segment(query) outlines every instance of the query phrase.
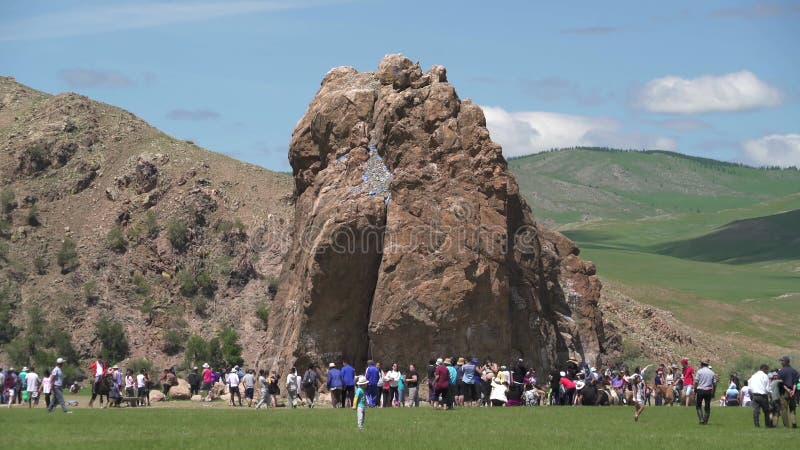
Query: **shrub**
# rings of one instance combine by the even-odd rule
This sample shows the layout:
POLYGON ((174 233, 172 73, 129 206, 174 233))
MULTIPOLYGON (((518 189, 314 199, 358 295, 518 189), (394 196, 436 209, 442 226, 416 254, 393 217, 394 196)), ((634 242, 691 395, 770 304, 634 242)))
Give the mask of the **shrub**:
POLYGON ((242 348, 238 341, 239 341, 238 333, 232 327, 226 327, 219 332, 218 336, 220 343, 220 348, 223 359, 227 366, 238 365, 243 364, 243 359, 241 355, 242 348))
POLYGON ((38 275, 44 275, 47 273, 47 269, 49 264, 46 258, 40 254, 38 254, 34 257, 33 264, 34 268, 38 275))
POLYGON ((141 229, 137 226, 135 227, 129 228, 126 232, 127 239, 131 242, 134 243, 138 243, 142 235, 143 234, 141 229))
POLYGON ((169 223, 167 230, 168 235, 168 239, 174 249, 180 252, 185 251, 189 243, 189 237, 187 225, 181 221, 176 220, 169 223))
POLYGON ((235 229, 243 233, 246 229, 246 227, 240 219, 236 217, 236 219, 232 221, 228 221, 224 220, 219 223, 217 227, 217 231, 221 233, 227 233, 235 229))
POLYGON ((191 303, 194 310, 198 315, 204 315, 206 312, 208 306, 208 302, 207 298, 200 296, 196 296, 191 298, 191 303))
POLYGON ((83 284, 83 295, 86 302, 90 304, 94 304, 99 298, 96 291, 96 280, 90 280, 83 284))
POLYGON ((275 276, 270 276, 268 279, 268 292, 273 296, 277 293, 279 286, 279 277, 275 276))
POLYGON ((130 350, 128 340, 123 327, 121 323, 107 317, 101 317, 97 324, 95 333, 102 346, 101 349, 101 357, 108 362, 116 362, 126 358, 130 350))
POLYGON ((182 295, 186 297, 190 297, 194 296, 197 292, 198 288, 195 278, 192 272, 186 269, 179 271, 176 275, 176 279, 179 286, 179 290, 182 295))
POLYGON ((147 296, 151 293, 152 289, 151 285, 143 275, 139 273, 135 273, 132 278, 131 281, 133 285, 133 292, 138 296, 142 297, 147 296))
POLYGON ((12 324, 11 319, 15 308, 19 300, 19 292, 10 284, 0 285, 0 344, 5 344, 13 341, 20 331, 12 324))
POLYGON ((140 373, 142 369, 146 369, 151 375, 151 378, 154 373, 154 367, 152 362, 145 358, 139 358, 137 359, 133 359, 128 362, 126 369, 132 369, 135 375, 136 374, 140 373))
POLYGON ((38 217, 38 208, 34 205, 29 208, 27 213, 26 220, 27 224, 34 227, 38 227, 41 223, 38 217))
POLYGON ((163 344, 162 349, 164 353, 170 356, 173 356, 179 353, 183 348, 183 344, 186 338, 184 333, 182 333, 178 330, 173 329, 169 329, 164 332, 163 339, 163 344))
POLYGON ((156 213, 152 210, 148 210, 145 217, 144 224, 147 237, 151 239, 155 239, 158 235, 160 230, 159 226, 157 222, 157 218, 156 213))
POLYGON ((79 264, 78 257, 76 250, 76 243, 71 239, 68 236, 63 242, 60 250, 57 255, 57 262, 61 269, 62 274, 65 274, 76 268, 79 264))
MULTIPOLYGON (((190 367, 203 364, 205 362, 210 362, 210 356, 208 343, 201 336, 195 335, 191 335, 186 344, 184 355, 184 365, 190 367)), ((216 368, 219 367, 212 363, 212 367, 216 368)))
POLYGON ((128 242, 126 240, 121 228, 118 226, 113 226, 109 231, 106 237, 107 244, 111 250, 117 253, 124 253, 127 249, 128 242))
POLYGON ((0 241, 0 261, 7 262, 9 262, 9 247, 7 243, 5 242, 0 241))
POLYGON ((206 271, 201 271, 195 279, 196 286, 203 295, 210 298, 213 297, 214 293, 217 288, 217 284, 206 271))
POLYGON ((267 329, 270 310, 268 306, 263 306, 265 307, 261 307, 256 310, 256 314, 257 316, 261 321, 265 330, 267 329))
POLYGON ((155 307, 155 305, 153 299, 149 297, 147 297, 143 300, 142 304, 139 309, 142 314, 150 316, 149 315, 154 311, 155 307))
POLYGON ((4 219, 9 220, 12 212, 15 209, 16 205, 14 192, 10 190, 5 190, 0 193, 0 214, 4 219))

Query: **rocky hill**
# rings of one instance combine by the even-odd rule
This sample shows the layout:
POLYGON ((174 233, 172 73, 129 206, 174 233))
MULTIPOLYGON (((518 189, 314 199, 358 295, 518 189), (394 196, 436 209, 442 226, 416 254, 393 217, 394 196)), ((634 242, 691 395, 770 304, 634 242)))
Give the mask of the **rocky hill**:
POLYGON ((578 250, 569 239, 536 223, 497 144, 491 142, 482 110, 468 99, 460 100, 441 65, 425 71, 402 55, 387 55, 373 72, 360 72, 350 67, 338 67, 325 74, 321 87, 293 133, 289 154, 294 173, 296 202, 294 226, 295 244, 287 255, 269 325, 268 354, 273 367, 340 362, 343 358, 360 366, 369 358, 395 360, 405 364, 447 354, 490 355, 504 362, 521 357, 541 370, 574 358, 596 364, 615 344, 612 333, 605 333, 598 305, 601 287, 593 265, 578 258, 578 250))
POLYGON ((259 360, 269 302, 274 295, 283 255, 290 246, 292 177, 246 164, 167 136, 126 111, 74 94, 49 95, 24 86, 9 78, 0 78, 0 194, 2 201, 0 228, 0 305, 0 343, 12 365, 44 359, 48 352, 71 353, 78 358, 88 358, 101 353, 103 344, 96 327, 101 321, 109 341, 127 335, 128 353, 123 342, 114 351, 130 358, 147 358, 161 365, 180 363, 189 337, 196 334, 208 340, 227 327, 234 327, 243 345, 243 358, 254 363, 259 360))

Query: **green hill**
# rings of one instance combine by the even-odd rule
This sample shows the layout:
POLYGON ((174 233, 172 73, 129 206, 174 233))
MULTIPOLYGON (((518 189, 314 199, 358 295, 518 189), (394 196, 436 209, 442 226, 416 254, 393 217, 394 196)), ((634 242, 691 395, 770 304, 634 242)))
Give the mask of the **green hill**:
POLYGON ((529 156, 509 161, 523 192, 538 220, 555 226, 578 243, 585 258, 595 262, 602 277, 636 299, 670 311, 682 321, 736 342, 753 342, 755 352, 759 343, 795 349, 800 343, 797 325, 800 321, 800 171, 755 168, 667 152, 634 152, 593 149, 570 149, 529 156))

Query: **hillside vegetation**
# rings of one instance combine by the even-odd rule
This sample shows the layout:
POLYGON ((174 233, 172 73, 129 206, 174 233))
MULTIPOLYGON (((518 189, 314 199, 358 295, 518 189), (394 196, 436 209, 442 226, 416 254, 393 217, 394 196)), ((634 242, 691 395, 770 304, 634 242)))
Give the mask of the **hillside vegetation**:
POLYGON ((557 224, 559 229, 577 242, 584 257, 597 263, 598 272, 611 288, 603 293, 615 291, 670 312, 679 320, 698 329, 710 332, 722 342, 733 344, 733 351, 746 349, 759 353, 769 349, 775 352, 797 348, 800 342, 797 326, 800 321, 800 172, 793 169, 759 169, 665 152, 633 152, 575 149, 539 154, 514 160, 510 164, 538 220, 557 224))
POLYGON ((235 346, 265 338, 263 315, 275 291, 283 255, 290 242, 287 228, 291 220, 292 177, 252 166, 167 136, 128 112, 75 94, 47 95, 0 76, 0 344, 0 362, 15 366, 52 364, 56 354, 68 357, 71 364, 103 354, 112 362, 145 358, 156 365, 186 365, 214 361, 216 366, 241 360, 258 361, 262 346, 235 346))

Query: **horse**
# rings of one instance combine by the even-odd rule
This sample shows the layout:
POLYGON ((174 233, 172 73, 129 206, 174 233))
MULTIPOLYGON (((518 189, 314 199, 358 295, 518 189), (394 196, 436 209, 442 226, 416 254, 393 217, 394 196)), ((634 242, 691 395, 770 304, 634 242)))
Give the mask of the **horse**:
POLYGON ((660 397, 661 399, 661 405, 666 405, 673 406, 676 401, 675 392, 673 386, 663 384, 654 386, 654 391, 657 398, 660 397))
POLYGON ((107 373, 101 376, 99 380, 92 385, 92 395, 88 406, 92 407, 95 399, 99 396, 100 407, 103 408, 103 397, 105 397, 109 406, 111 405, 111 401, 109 394, 114 384, 112 379, 112 375, 107 373))

